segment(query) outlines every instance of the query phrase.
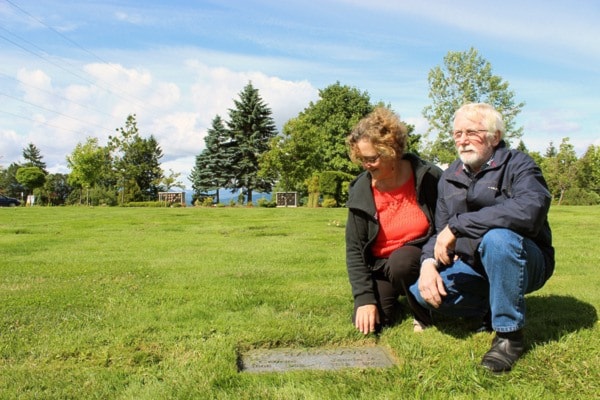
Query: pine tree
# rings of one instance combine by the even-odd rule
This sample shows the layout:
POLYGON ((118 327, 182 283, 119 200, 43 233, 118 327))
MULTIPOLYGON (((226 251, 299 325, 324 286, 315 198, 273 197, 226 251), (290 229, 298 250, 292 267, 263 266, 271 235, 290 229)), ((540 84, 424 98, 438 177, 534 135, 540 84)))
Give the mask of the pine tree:
POLYGON ((248 205, 252 202, 252 191, 267 192, 271 190, 273 181, 265 177, 259 177, 258 173, 260 157, 269 149, 269 142, 277 133, 274 121, 271 116, 271 111, 261 98, 257 89, 249 82, 239 95, 239 100, 234 100, 235 108, 229 110, 229 118, 228 126, 231 137, 231 169, 233 180, 227 183, 227 187, 233 190, 241 189, 246 196, 248 205))
POLYGON ((29 143, 27 147, 23 149, 22 155, 26 162, 21 166, 26 167, 36 167, 40 169, 44 174, 48 174, 46 167, 46 163, 42 161, 41 151, 32 143, 29 143))
POLYGON ((232 163, 230 159, 231 153, 231 145, 230 136, 221 117, 218 115, 213 119, 211 127, 207 132, 205 139, 205 149, 196 158, 196 162, 190 176, 195 198, 200 198, 208 196, 210 191, 215 191, 215 201, 219 204, 220 198, 219 189, 227 186, 227 184, 232 178, 232 171, 231 167, 232 163))

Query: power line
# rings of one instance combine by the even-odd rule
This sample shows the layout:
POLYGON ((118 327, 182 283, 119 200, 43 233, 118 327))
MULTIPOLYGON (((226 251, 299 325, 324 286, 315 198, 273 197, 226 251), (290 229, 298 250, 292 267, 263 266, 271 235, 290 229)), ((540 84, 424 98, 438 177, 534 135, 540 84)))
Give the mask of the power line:
MULTIPOLYGON (((62 67, 44 57, 34 53, 20 45, 4 37, 0 36, 5 40, 30 53, 45 60, 55 66, 95 86, 124 100, 136 103, 140 108, 150 112, 145 106, 145 102, 128 94, 121 93, 120 88, 113 85, 105 81, 102 82, 109 87, 105 87, 103 87, 98 85, 94 82, 62 67), (110 87, 118 91, 116 92, 108 88, 110 87)), ((59 31, 48 25, 10 0, 4 0, 10 5, 31 19, 43 26, 71 44, 75 46, 110 68, 117 72, 121 72, 114 65, 63 34, 59 31)), ((42 52, 48 54, 45 50, 9 31, 5 28, 0 27, 2 29, 12 35, 36 48, 42 52)))
POLYGON ((86 105, 72 100, 60 95, 44 89, 30 84, 19 79, 6 74, 0 71, 0 75, 6 78, 11 79, 23 85, 27 86, 36 90, 47 94, 51 96, 65 101, 78 106, 89 110, 112 118, 113 116, 107 112, 94 108, 90 107, 86 105))
POLYGON ((79 134, 82 132, 75 131, 70 129, 55 125, 42 121, 37 121, 29 117, 17 114, 4 110, 0 109, 0 113, 2 113, 33 122, 37 124, 41 124, 50 127, 77 134, 79 134))
POLYGON ((57 30, 50 26, 49 26, 42 21, 31 14, 10 0, 4 0, 9 4, 20 11, 25 14, 32 19, 45 27, 77 47, 95 58, 105 64, 110 65, 110 63, 106 61, 97 55, 82 46, 57 30))
POLYGON ((11 95, 1 92, 0 91, 0 95, 16 100, 21 102, 38 108, 47 111, 60 115, 73 120, 79 122, 89 125, 91 125, 104 130, 111 131, 111 129, 85 121, 62 113, 42 106, 23 100, 11 95))
MULTIPOLYGON (((96 83, 89 79, 81 75, 76 73, 61 65, 40 54, 38 54, 25 47, 14 41, 0 34, 0 38, 31 54, 64 71, 98 88, 116 96, 123 100, 130 101, 134 100, 138 103, 138 100, 133 98, 128 98, 105 87, 100 86, 96 83)), ((140 103, 138 105, 144 109, 146 108, 140 103)), ((40 49, 37 45, 32 45, 37 48, 40 49)), ((6 28, 0 28, 1 29, 6 31, 6 28)), ((11 33, 14 36, 18 37, 18 36, 11 33)), ((26 42, 26 40, 20 39, 26 42)))

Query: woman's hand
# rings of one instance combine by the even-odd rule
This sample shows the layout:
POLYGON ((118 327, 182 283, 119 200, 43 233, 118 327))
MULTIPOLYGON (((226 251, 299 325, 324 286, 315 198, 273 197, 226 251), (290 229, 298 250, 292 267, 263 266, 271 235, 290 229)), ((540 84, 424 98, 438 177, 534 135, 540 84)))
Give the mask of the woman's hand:
POLYGON ((380 319, 378 311, 376 305, 372 304, 369 304, 358 307, 356 311, 355 321, 355 325, 357 329, 361 332, 366 335, 375 331, 376 325, 380 323, 380 319))

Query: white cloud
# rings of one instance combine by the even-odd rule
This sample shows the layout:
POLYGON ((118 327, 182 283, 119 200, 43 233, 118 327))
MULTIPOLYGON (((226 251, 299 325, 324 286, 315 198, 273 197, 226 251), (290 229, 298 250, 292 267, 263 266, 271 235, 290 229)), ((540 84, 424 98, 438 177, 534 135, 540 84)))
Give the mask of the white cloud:
POLYGON ((127 116, 134 113, 141 136, 154 135, 163 151, 163 170, 172 169, 179 172, 188 187, 187 177, 193 167, 195 156, 204 149, 204 138, 213 118, 218 114, 227 120, 229 110, 246 84, 251 82, 272 111, 272 115, 279 129, 318 96, 318 90, 307 81, 291 81, 254 71, 237 71, 223 67, 212 67, 192 58, 179 73, 176 81, 159 79, 153 69, 170 68, 164 65, 152 65, 146 68, 128 68, 120 64, 89 63, 82 66, 89 79, 86 83, 71 83, 57 84, 51 72, 38 69, 32 70, 21 68, 17 78, 28 85, 19 85, 20 96, 30 103, 27 107, 29 121, 21 131, 6 130, 0 131, 2 165, 16 161, 27 143, 34 143, 40 150, 51 172, 66 172, 65 157, 80 143, 90 136, 99 138, 101 144, 105 144, 116 129, 124 126, 127 116), (45 108, 36 110, 35 105, 45 108))
POLYGON ((429 124, 427 120, 423 117, 415 117, 403 118, 401 117, 402 120, 408 124, 413 125, 414 127, 413 133, 422 135, 423 139, 426 139, 426 135, 427 131, 429 128, 429 124))
POLYGON ((35 103, 43 103, 49 100, 46 93, 52 90, 51 78, 44 72, 38 69, 34 70, 29 70, 25 68, 21 68, 17 74, 17 78, 20 82, 19 87, 24 93, 23 100, 35 103))
POLYGON ((258 90, 260 96, 273 113, 273 117, 279 129, 291 118, 308 106, 309 102, 318 99, 318 90, 307 81, 294 82, 267 75, 261 72, 238 72, 222 67, 213 68, 197 61, 188 61, 189 66, 195 71, 196 79, 191 88, 191 95, 195 109, 202 110, 201 121, 208 127, 217 114, 227 121, 228 116, 228 110, 234 106, 233 100, 239 99, 239 94, 249 82, 258 90))
POLYGON ((204 143, 205 129, 198 126, 197 122, 198 118, 198 113, 186 112, 177 112, 155 118, 152 122, 148 132, 154 135, 163 151, 164 157, 167 161, 185 156, 196 155, 204 148, 204 143))
POLYGON ((117 20, 129 23, 136 25, 140 24, 143 22, 143 18, 141 15, 137 14, 132 14, 122 11, 116 11, 114 15, 117 20))
POLYGON ((22 141, 22 137, 15 131, 11 129, 0 129, 0 166, 7 167, 11 163, 18 160, 21 156, 22 150, 25 146, 21 146, 22 141))

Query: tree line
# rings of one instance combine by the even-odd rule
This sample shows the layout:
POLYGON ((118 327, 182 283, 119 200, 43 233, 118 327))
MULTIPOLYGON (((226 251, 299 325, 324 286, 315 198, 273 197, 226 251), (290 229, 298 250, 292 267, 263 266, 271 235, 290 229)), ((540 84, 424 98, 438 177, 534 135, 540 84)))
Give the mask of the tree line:
MULTIPOLYGON (((229 111, 227 121, 218 114, 214 117, 205 137, 205 148, 196 157, 190 176, 194 200, 219 203, 221 189, 240 193, 240 203, 252 203, 253 193, 297 192, 306 206, 344 206, 348 185, 361 168, 349 160, 345 139, 356 123, 376 107, 387 105, 372 102, 367 92, 337 82, 319 91, 319 99, 284 124, 282 132, 278 133, 269 106, 263 101, 258 90, 249 82, 242 90, 229 111)), ((432 68, 428 76, 431 104, 424 107, 423 114, 429 123, 429 130, 424 135, 414 134, 414 126, 407 124, 409 135, 408 150, 442 166, 455 160, 456 154, 451 136, 453 112, 465 102, 488 102, 503 114, 507 130, 505 139, 509 147, 515 147, 531 155, 543 171, 555 201, 559 204, 600 204, 600 146, 590 145, 584 155, 579 158, 568 138, 563 138, 557 149, 551 141, 544 153, 528 151, 522 140, 523 128, 516 126, 516 118, 526 103, 517 101, 507 82, 492 73, 492 65, 472 49, 462 52, 448 52, 442 65, 432 68)), ((183 186, 175 172, 164 173, 160 165, 162 150, 152 134, 146 139, 139 134, 134 114, 130 116, 103 147, 95 137, 88 137, 84 143, 79 143, 67 158, 70 174, 49 174, 40 152, 33 143, 23 149, 24 163, 14 163, 5 169, 0 166, 0 191, 16 198, 22 193, 34 193, 43 204, 98 204, 117 205, 156 201, 160 192, 183 186)))

